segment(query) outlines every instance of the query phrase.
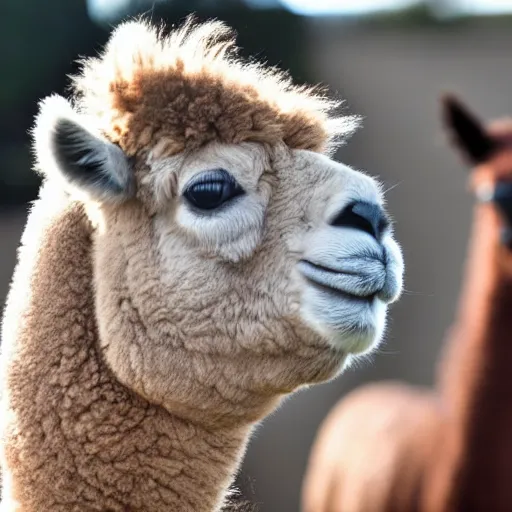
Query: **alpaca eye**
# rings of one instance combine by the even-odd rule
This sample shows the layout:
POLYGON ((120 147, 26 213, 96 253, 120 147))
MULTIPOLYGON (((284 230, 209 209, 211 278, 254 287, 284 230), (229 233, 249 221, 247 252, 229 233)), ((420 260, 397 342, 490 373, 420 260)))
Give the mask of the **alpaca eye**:
POLYGON ((244 191, 232 176, 228 172, 223 169, 217 169, 206 173, 200 176, 188 185, 184 193, 184 197, 190 204, 199 209, 204 210, 211 210, 219 207, 228 201, 240 195, 244 194, 244 191))

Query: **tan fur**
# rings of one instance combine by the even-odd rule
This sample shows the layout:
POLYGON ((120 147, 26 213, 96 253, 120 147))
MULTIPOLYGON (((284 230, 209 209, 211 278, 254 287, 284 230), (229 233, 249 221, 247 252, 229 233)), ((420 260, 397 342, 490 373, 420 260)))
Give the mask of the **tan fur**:
POLYGON ((2 464, 5 475, 2 511, 74 511, 175 510, 210 510, 222 500, 219 490, 227 486, 242 454, 248 430, 244 427, 211 431, 183 421, 138 396, 119 383, 106 366, 97 343, 92 282, 91 226, 80 204, 59 197, 48 187, 33 212, 24 237, 24 244, 14 282, 13 291, 31 289, 31 296, 14 293, 10 295, 3 336, 4 363, 9 362, 4 398, 10 409, 2 408, 3 432, 6 444, 2 464), (189 487, 197 476, 193 492, 189 487))
POLYGON ((120 144, 127 154, 132 155, 145 151, 157 141, 161 144, 159 157, 195 149, 209 141, 236 143, 251 141, 274 144, 280 140, 291 148, 321 151, 328 149, 337 138, 351 132, 359 124, 356 117, 331 117, 330 113, 339 106, 339 102, 328 99, 311 88, 294 86, 286 75, 279 71, 243 62, 238 59, 232 31, 221 22, 211 22, 195 27, 191 18, 181 29, 165 39, 157 30, 139 23, 126 24, 114 34, 103 55, 97 59, 90 59, 85 63, 83 75, 75 78, 75 87, 81 96, 79 106, 95 117, 102 119, 104 129, 109 139, 120 144))
MULTIPOLYGON (((116 33, 102 60, 90 60, 77 84, 83 92, 77 113, 62 98, 45 100, 35 128, 37 164, 46 182, 29 218, 3 324, 1 428, 4 481, 3 512, 79 511, 219 511, 240 462, 252 427, 279 404, 282 397, 305 384, 326 381, 339 373, 349 353, 370 350, 383 332, 385 302, 374 307, 337 293, 323 296, 327 321, 312 308, 319 293, 298 274, 297 264, 311 246, 330 254, 349 245, 378 244, 368 234, 329 225, 330 218, 353 200, 383 201, 374 180, 318 154, 296 147, 323 147, 330 137, 322 101, 276 82, 275 72, 266 78, 218 55, 221 47, 211 46, 221 27, 211 23, 156 43, 154 30, 140 24, 127 24, 116 33), (108 189, 82 187, 65 172, 51 145, 55 121, 64 118, 80 124, 82 115, 91 127, 91 148, 103 146, 103 134, 133 156, 130 169, 117 168, 115 176, 129 182, 127 172, 136 177, 136 194, 110 197, 108 189), (187 205, 182 194, 187 183, 203 171, 227 168, 245 190, 243 198, 213 215, 197 215, 187 205), (181 111, 169 96, 178 82, 195 98, 202 97, 223 120, 212 133, 195 100, 181 111), (243 118, 253 104, 254 124, 272 113, 277 124, 247 131, 228 124, 243 118), (230 103, 215 103, 225 92, 230 103), (177 144, 169 151, 168 139, 177 144), (206 100, 200 92, 214 94, 206 100), (224 135, 214 141, 211 133, 224 135)), ((396 300, 401 287, 401 263, 398 247, 388 232, 378 249, 387 254, 387 274, 396 300)))
MULTIPOLYGON (((420 485, 427 459, 440 441, 436 434, 441 433, 437 401, 427 389, 414 389, 396 381, 367 385, 355 390, 337 404, 332 410, 319 429, 309 461, 302 491, 302 512, 356 512, 417 512, 416 502, 420 491, 420 485)), ((436 510, 426 508, 427 512, 436 512, 436 510)))

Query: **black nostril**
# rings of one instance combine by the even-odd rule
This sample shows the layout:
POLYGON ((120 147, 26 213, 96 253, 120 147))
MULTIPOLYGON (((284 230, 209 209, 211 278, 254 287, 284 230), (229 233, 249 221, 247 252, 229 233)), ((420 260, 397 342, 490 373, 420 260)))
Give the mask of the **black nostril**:
POLYGON ((377 239, 380 239, 384 231, 389 226, 389 221, 383 210, 379 205, 372 203, 357 201, 346 206, 331 223, 333 226, 342 227, 348 227, 361 230, 367 232, 377 239))

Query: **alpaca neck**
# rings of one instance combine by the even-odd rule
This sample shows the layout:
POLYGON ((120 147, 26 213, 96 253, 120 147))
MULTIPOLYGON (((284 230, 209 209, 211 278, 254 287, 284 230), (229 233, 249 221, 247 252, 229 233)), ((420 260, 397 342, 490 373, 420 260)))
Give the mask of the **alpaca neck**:
POLYGON ((2 449, 3 495, 1 510, 26 512, 83 510, 110 511, 213 511, 219 509, 243 454, 250 428, 246 426, 212 430, 182 420, 160 407, 149 403, 120 384, 107 367, 99 353, 92 286, 91 227, 81 205, 67 202, 57 209, 47 198, 39 201, 30 217, 6 312, 3 335, 3 387, 9 391, 2 398, 1 425, 4 441, 2 449))
POLYGON ((442 500, 427 510, 498 510, 503 504, 512 502, 512 487, 503 484, 503 476, 512 473, 512 444, 508 441, 512 427, 512 314, 512 251, 500 242, 501 219, 493 204, 481 204, 477 206, 465 282, 458 316, 451 335, 451 343, 442 369, 441 396, 445 425, 441 430, 440 451, 436 456, 432 477, 437 481, 437 489, 428 489, 426 494, 442 500))
POLYGON ((493 390, 500 389, 499 396, 503 397, 503 382, 507 380, 512 362, 512 351, 507 350, 512 326, 512 250, 501 244, 500 231, 503 224, 498 212, 492 204, 479 204, 476 208, 474 224, 461 301, 455 324, 447 364, 443 370, 446 387, 452 410, 462 420, 472 413, 480 417, 480 411, 475 411, 469 406, 479 400, 483 392, 492 398, 493 390))

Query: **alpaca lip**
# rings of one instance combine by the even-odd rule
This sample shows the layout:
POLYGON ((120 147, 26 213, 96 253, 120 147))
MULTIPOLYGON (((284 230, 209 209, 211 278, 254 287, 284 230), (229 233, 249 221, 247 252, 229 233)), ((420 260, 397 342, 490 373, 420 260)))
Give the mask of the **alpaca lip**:
POLYGON ((333 292, 346 299, 372 303, 382 289, 385 279, 385 272, 379 272, 376 278, 351 269, 338 270, 303 259, 299 261, 299 268, 302 275, 306 280, 317 287, 333 292), (364 286, 356 287, 352 284, 347 284, 340 281, 345 279, 360 279, 365 282, 364 286))
POLYGON ((348 300, 362 304, 366 304, 371 305, 377 297, 377 294, 374 294, 366 296, 361 296, 348 293, 336 288, 326 285, 315 280, 309 278, 305 276, 305 279, 313 286, 318 289, 328 292, 346 300, 348 300))

